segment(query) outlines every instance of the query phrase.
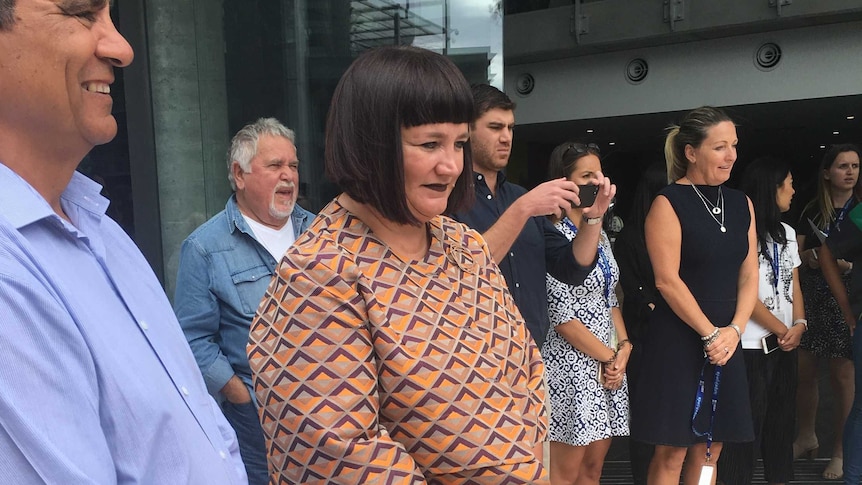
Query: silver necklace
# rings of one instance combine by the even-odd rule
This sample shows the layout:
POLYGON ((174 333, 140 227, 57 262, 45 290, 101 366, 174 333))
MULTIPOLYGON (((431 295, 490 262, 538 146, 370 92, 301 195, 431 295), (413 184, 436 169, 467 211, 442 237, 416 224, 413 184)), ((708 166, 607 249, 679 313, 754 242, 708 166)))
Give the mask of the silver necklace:
POLYGON ((724 210, 724 200, 721 186, 718 186, 718 195, 717 204, 713 204, 694 184, 690 182, 691 186, 699 197, 707 211, 708 211, 713 219, 719 226, 722 233, 726 233, 724 210), (720 221, 718 217, 716 217, 720 215, 720 221))

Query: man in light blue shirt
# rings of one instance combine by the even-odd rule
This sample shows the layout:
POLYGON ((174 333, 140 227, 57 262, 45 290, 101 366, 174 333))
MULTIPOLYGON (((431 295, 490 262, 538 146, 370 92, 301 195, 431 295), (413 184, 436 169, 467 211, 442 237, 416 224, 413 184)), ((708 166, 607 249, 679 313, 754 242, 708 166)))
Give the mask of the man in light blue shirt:
POLYGON ((111 24, 107 0, 76 2, 56 0, 0 0, 0 173, 0 484, 245 484, 246 479, 233 432, 210 397, 160 284, 138 249, 115 222, 104 215, 109 202, 99 195, 101 187, 75 171, 80 161, 93 146, 110 141, 118 131, 111 115, 113 68, 128 65, 134 57, 130 46, 111 24))
POLYGON ((272 118, 263 118, 242 128, 232 139, 227 162, 229 178, 235 193, 228 199, 225 209, 195 230, 182 244, 175 296, 176 314, 201 370, 209 392, 221 403, 223 412, 237 433, 241 453, 251 485, 266 485, 269 481, 264 435, 259 421, 246 349, 251 321, 275 271, 276 263, 298 235, 307 229, 314 216, 296 203, 299 185, 298 166, 294 132, 272 118))

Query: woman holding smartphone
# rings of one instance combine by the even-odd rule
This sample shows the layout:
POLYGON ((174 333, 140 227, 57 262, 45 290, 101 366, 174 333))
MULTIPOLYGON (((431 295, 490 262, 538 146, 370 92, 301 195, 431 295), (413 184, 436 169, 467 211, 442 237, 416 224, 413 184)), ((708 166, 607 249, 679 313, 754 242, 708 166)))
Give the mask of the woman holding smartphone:
MULTIPOLYGON (((607 235, 602 231, 595 267, 580 286, 574 286, 563 283, 548 275, 547 284, 550 320, 552 325, 541 351, 546 368, 546 376, 551 406, 549 429, 550 451, 550 480, 552 485, 575 484, 598 484, 612 436, 628 436, 628 401, 625 369, 632 350, 615 293, 619 272, 607 235)), ((586 218, 580 208, 590 204, 591 184, 601 171, 598 146, 567 142, 553 150, 549 164, 549 179, 564 177, 580 186, 582 206, 570 208, 562 219, 555 221, 555 227, 572 241, 583 224, 601 224, 601 218, 586 218)))
POLYGON ((759 281, 758 301, 742 335, 741 341, 747 374, 755 438, 754 442, 725 444, 718 466, 718 480, 727 484, 751 484, 757 446, 760 447, 766 481, 771 484, 785 484, 793 478, 792 463, 793 432, 795 425, 795 402, 797 375, 797 348, 807 327, 798 273, 800 262, 795 230, 781 221, 781 214, 789 210, 794 191, 792 174, 787 163, 776 158, 760 158, 750 164, 743 175, 741 188, 750 199, 754 207, 758 249, 759 281))

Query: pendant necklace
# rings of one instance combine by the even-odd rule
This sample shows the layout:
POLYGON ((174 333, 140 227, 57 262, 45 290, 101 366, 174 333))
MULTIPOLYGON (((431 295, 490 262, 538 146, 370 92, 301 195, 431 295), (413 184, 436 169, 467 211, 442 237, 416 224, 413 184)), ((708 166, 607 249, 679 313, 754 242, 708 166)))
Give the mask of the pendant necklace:
POLYGON ((691 186, 699 197, 707 211, 708 211, 713 219, 719 226, 722 233, 725 233, 727 230, 724 223, 725 222, 724 205, 724 200, 721 185, 718 186, 718 193, 717 204, 713 204, 696 186, 696 185, 690 182, 691 186), (720 215, 720 221, 718 217, 716 217, 720 215))

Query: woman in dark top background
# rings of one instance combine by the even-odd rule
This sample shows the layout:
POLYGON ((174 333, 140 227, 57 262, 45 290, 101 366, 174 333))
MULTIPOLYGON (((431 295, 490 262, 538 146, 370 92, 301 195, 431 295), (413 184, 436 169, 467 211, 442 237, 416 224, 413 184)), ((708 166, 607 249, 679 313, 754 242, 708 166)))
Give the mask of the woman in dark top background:
MULTIPOLYGON (((634 200, 630 214, 616 240, 614 248, 620 272, 620 282, 623 292, 622 311, 627 330, 628 337, 634 344, 627 371, 630 393, 636 385, 639 369, 639 360, 642 353, 641 343, 647 328, 648 321, 656 302, 659 297, 652 268, 647 251, 644 233, 644 223, 651 204, 657 193, 667 185, 667 174, 664 162, 658 162, 649 166, 643 173, 634 194, 634 200)), ((646 485, 649 463, 653 453, 653 445, 629 438, 630 461, 634 485, 646 485)))
MULTIPOLYGON (((844 321, 841 311, 831 293, 820 269, 818 254, 821 244, 810 223, 815 224, 819 231, 826 233, 856 205, 862 196, 859 172, 860 149, 851 143, 832 146, 825 154, 818 171, 817 196, 807 204, 796 228, 802 263, 800 277, 809 330, 803 335, 799 355, 799 382, 797 399, 798 434, 793 447, 795 459, 806 454, 813 458, 820 446, 815 430, 815 420, 819 397, 817 364, 819 359, 828 359, 831 385, 836 398, 831 459, 823 473, 825 479, 838 479, 842 477, 843 450, 842 443, 844 422, 850 410, 854 393, 854 376, 850 332, 844 321)), ((838 269, 843 274, 844 284, 848 286, 852 263, 843 259, 838 261, 838 269)))

